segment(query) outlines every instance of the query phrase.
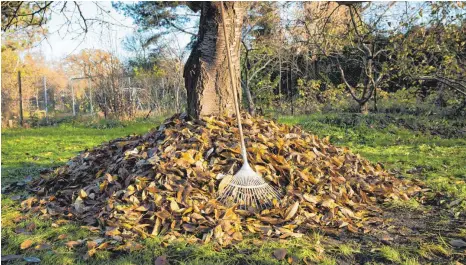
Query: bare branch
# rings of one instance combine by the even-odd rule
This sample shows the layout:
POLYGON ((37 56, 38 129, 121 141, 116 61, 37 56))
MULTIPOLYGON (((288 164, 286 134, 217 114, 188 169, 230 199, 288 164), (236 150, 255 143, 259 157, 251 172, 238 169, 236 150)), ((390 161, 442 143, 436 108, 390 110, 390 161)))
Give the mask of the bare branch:
POLYGON ((78 10, 79 14, 83 21, 85 28, 84 27, 84 32, 86 33, 88 32, 88 28, 87 21, 82 12, 79 4, 75 1, 74 2, 74 3, 76 6, 78 10))
POLYGON ((168 19, 165 19, 166 22, 176 29, 184 33, 189 34, 193 36, 197 36, 197 35, 191 32, 187 31, 184 29, 179 27, 173 23, 168 19))

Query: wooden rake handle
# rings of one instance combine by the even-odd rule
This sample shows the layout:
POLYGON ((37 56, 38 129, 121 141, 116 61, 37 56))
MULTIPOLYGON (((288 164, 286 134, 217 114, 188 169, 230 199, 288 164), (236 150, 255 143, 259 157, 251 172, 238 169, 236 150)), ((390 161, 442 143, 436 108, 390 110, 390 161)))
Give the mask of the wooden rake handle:
POLYGON ((238 93, 237 91, 235 75, 234 75, 232 62, 230 49, 230 45, 228 36, 226 28, 226 22, 224 10, 224 3, 222 0, 221 5, 221 13, 223 30, 225 39, 227 54, 228 65, 230 76, 230 80, 233 94, 235 109, 240 136, 241 146, 241 151, 243 159, 243 163, 246 164, 248 163, 246 149, 243 132, 242 128, 241 117, 239 108, 238 97, 238 93))

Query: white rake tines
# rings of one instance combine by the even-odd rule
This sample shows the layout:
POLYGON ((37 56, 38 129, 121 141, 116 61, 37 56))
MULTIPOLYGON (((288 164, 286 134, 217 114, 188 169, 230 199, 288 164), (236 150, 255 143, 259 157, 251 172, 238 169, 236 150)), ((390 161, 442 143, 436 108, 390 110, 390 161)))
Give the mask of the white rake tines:
POLYGON ((219 195, 218 200, 222 202, 226 205, 231 205, 238 204, 239 208, 243 208, 252 207, 261 210, 272 206, 274 199, 280 199, 280 192, 270 185, 259 175, 250 168, 248 164, 244 164, 242 168, 233 176, 231 181, 219 195))

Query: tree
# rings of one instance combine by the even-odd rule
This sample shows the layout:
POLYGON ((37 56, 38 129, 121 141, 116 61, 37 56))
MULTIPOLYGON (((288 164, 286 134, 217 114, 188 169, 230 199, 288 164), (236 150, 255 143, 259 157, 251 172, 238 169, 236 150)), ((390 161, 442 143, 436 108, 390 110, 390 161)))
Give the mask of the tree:
MULTIPOLYGON (((367 104, 370 99, 375 97, 377 89, 381 84, 385 76, 386 66, 383 62, 382 57, 386 56, 386 51, 385 46, 389 43, 384 31, 379 25, 383 17, 388 11, 391 8, 392 4, 387 5, 380 15, 375 12, 370 13, 372 19, 365 20, 362 13, 371 7, 371 3, 365 4, 350 2, 342 2, 332 7, 329 17, 325 19, 317 41, 313 43, 322 54, 334 61, 342 82, 353 99, 358 103, 360 112, 364 114, 368 114, 368 108, 367 104), (331 22, 330 15, 336 15, 348 23, 338 24, 330 29, 325 28, 331 22)), ((307 32, 314 32, 309 28, 316 28, 306 24, 307 32)))
MULTIPOLYGON (((228 66, 225 49, 225 39, 223 35, 221 14, 220 9, 221 2, 204 2, 143 2, 127 5, 116 5, 145 29, 162 28, 173 28, 196 37, 191 53, 184 67, 184 77, 187 94, 187 111, 189 115, 196 118, 203 115, 222 114, 230 114, 234 112, 233 101, 233 95, 230 88, 230 78, 228 72, 228 66), (196 13, 200 11, 199 27, 197 34, 187 30, 184 26, 189 22, 188 15, 179 15, 175 9, 180 6, 185 7, 196 13)), ((225 21, 229 37, 234 70, 237 76, 240 77, 240 57, 241 33, 243 21, 246 11, 247 4, 242 2, 224 2, 226 17, 225 21)))
MULTIPOLYGON (((425 82, 434 83, 439 93, 439 97, 442 97, 444 88, 449 89, 459 97, 464 99, 463 108, 466 104, 466 11, 464 11, 464 3, 447 2, 445 3, 431 3, 428 9, 427 15, 423 15, 428 22, 427 26, 422 24, 411 27, 405 34, 400 33, 392 38, 393 45, 393 49, 396 53, 394 68, 399 72, 398 76, 402 76, 411 84, 422 84, 425 82)), ((418 12, 422 15, 422 9, 418 12)))
MULTIPOLYGON (((277 54, 277 46, 281 46, 275 42, 274 37, 277 32, 277 26, 280 20, 277 3, 263 2, 255 2, 249 7, 248 14, 245 18, 241 39, 242 47, 242 67, 241 83, 245 93, 248 105, 248 110, 251 115, 255 115, 255 105, 254 100, 260 93, 252 93, 252 89, 257 90, 265 87, 258 88, 258 83, 267 83, 267 85, 271 83, 271 75, 275 69, 271 65, 277 62, 275 54, 277 54)), ((267 86, 268 87, 259 95, 270 99, 269 95, 273 94, 272 86, 267 86)))
POLYGON ((245 4, 240 2, 227 2, 225 5, 225 11, 226 17, 224 22, 220 18, 220 8, 221 2, 202 2, 201 6, 193 6, 193 11, 201 10, 198 38, 189 57, 184 70, 185 86, 187 90, 188 108, 188 114, 194 117, 198 117, 202 115, 221 114, 232 114, 234 111, 234 96, 230 88, 230 78, 228 74, 228 64, 225 49, 226 45, 222 30, 222 23, 226 23, 227 33, 229 36, 232 58, 232 64, 237 77, 240 75, 240 41, 243 19, 246 13, 245 4))

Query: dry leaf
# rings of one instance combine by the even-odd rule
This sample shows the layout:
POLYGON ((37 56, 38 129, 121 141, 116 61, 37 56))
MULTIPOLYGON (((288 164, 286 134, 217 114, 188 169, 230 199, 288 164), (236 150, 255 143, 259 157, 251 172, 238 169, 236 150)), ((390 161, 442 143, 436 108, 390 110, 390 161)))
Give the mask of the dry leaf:
POLYGON ((292 219, 294 217, 298 210, 299 205, 299 201, 297 201, 287 209, 285 217, 285 221, 292 219))
POLYGON ((154 265, 168 265, 167 256, 165 255, 164 255, 157 257, 157 259, 155 261, 154 265))
POLYGON ((82 188, 79 192, 79 196, 82 200, 83 199, 87 198, 88 195, 87 194, 82 188))
POLYGON ((52 246, 46 243, 41 243, 43 244, 40 244, 34 247, 35 250, 44 250, 52 248, 50 247, 52 246))
POLYGON ((454 247, 461 248, 465 248, 466 246, 466 242, 460 239, 455 239, 450 241, 450 245, 452 245, 454 247))
MULTIPOLYGON (((40 179, 31 183, 31 188, 38 191, 36 196, 28 198, 21 203, 22 209, 35 213, 49 215, 53 218, 77 220, 94 233, 101 233, 118 242, 114 245, 90 243, 91 249, 103 248, 118 251, 130 251, 143 248, 133 240, 151 235, 163 236, 164 244, 183 237, 190 241, 202 240, 206 242, 212 241, 220 246, 226 246, 252 234, 256 236, 282 238, 299 237, 311 227, 315 228, 324 227, 346 229, 355 233, 366 231, 368 226, 382 224, 384 219, 374 221, 374 217, 380 214, 379 202, 386 202, 396 198, 409 199, 423 190, 420 183, 401 180, 345 148, 333 146, 326 140, 310 134, 295 126, 287 126, 259 117, 244 116, 246 143, 251 165, 273 186, 281 192, 282 197, 274 200, 271 208, 259 213, 256 209, 226 206, 217 200, 217 195, 230 183, 232 176, 242 163, 239 146, 232 139, 237 139, 236 118, 227 116, 217 117, 204 117, 199 120, 191 120, 181 113, 166 120, 160 128, 141 136, 132 136, 114 140, 81 153, 51 174, 42 174, 40 179)), ((81 245, 81 241, 71 241, 66 244, 71 248, 81 245)), ((27 232, 26 228, 18 227, 18 231, 27 232)), ((24 219, 18 217, 16 223, 24 219)))
POLYGON ((65 243, 66 246, 70 248, 73 248, 82 244, 82 242, 76 241, 67 241, 69 242, 65 243))
POLYGON ((20 246, 20 249, 24 250, 30 248, 32 246, 33 242, 32 240, 28 239, 24 241, 23 241, 20 246))
POLYGON ((10 261, 13 260, 21 259, 23 257, 20 255, 4 255, 6 256, 1 256, 1 261, 4 262, 10 261))
POLYGON ((277 249, 273 252, 273 256, 278 260, 282 260, 286 257, 287 251, 287 250, 283 248, 278 248, 280 249, 277 249))

